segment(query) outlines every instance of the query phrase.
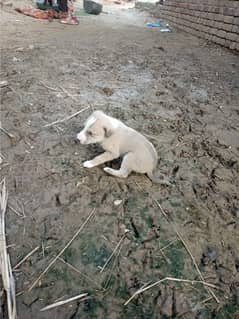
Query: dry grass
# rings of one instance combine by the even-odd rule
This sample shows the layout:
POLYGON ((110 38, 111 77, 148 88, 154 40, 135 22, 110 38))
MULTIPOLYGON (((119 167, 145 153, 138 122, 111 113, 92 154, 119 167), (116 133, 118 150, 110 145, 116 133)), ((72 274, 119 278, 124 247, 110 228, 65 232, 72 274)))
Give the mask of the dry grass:
POLYGON ((8 197, 8 193, 6 188, 5 179, 3 179, 0 184, 0 222, 0 267, 4 289, 6 293, 7 301, 8 315, 9 319, 16 319, 17 315, 16 314, 16 304, 15 287, 15 283, 12 272, 10 257, 7 251, 6 237, 5 230, 5 217, 8 197))

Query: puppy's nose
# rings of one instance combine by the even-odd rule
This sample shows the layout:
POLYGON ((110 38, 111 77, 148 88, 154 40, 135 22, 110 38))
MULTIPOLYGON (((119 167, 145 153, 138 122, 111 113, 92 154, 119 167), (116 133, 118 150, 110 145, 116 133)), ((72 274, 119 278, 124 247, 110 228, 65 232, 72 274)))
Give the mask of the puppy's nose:
POLYGON ((78 136, 73 136, 73 141, 76 143, 80 142, 78 141, 80 140, 76 137, 78 136))
POLYGON ((79 132, 75 137, 76 139, 77 140, 81 142, 81 136, 79 132))
POLYGON ((77 139, 78 140, 79 140, 81 144, 84 144, 84 138, 83 134, 79 133, 78 133, 76 137, 77 139))

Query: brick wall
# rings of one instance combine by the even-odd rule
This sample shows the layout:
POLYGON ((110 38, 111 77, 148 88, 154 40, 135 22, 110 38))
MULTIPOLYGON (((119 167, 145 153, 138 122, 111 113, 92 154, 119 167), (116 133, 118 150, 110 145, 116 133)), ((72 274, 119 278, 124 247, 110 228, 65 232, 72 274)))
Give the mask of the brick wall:
POLYGON ((154 14, 184 30, 192 34, 229 48, 235 50, 239 51, 239 1, 225 0, 164 0, 163 5, 159 3, 154 10, 154 14))

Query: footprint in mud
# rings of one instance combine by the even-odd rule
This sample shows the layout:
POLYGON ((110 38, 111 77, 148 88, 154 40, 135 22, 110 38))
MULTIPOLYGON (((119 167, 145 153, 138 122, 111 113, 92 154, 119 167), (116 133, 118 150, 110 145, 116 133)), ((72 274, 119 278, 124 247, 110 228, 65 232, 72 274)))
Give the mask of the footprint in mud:
POLYGON ((215 263, 217 259, 217 253, 215 249, 211 247, 207 247, 203 253, 202 255, 201 262, 202 265, 205 266, 211 263, 215 263))
POLYGON ((114 94, 114 90, 110 88, 106 87, 104 87, 103 89, 102 87, 102 91, 107 97, 108 95, 108 97, 113 95, 114 94))

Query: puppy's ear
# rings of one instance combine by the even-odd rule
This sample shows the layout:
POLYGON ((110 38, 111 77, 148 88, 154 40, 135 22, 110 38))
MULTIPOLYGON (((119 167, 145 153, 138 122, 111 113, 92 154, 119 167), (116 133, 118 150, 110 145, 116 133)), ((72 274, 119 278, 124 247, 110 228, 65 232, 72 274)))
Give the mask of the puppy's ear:
POLYGON ((112 135, 112 131, 109 129, 105 127, 102 129, 104 129, 105 137, 108 138, 112 135))

